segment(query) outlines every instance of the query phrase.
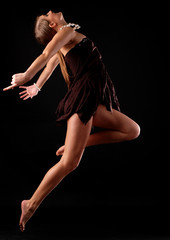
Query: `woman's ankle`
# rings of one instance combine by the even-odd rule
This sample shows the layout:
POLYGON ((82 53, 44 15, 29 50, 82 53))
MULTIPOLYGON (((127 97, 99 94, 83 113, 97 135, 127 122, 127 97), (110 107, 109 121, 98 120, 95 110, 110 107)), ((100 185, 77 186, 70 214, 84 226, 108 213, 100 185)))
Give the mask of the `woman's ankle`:
POLYGON ((38 207, 39 205, 35 200, 31 199, 28 200, 28 205, 27 205, 29 210, 32 212, 36 212, 35 211, 38 207))

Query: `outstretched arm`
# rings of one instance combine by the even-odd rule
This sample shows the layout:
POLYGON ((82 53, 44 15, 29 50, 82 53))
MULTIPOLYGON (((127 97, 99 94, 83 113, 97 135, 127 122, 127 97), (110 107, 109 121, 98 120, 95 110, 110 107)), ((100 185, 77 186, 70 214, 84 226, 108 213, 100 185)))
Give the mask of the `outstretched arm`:
POLYGON ((37 58, 36 59, 27 70, 26 72, 13 75, 11 85, 8 87, 3 89, 5 91, 24 84, 32 79, 38 71, 40 71, 49 61, 57 52, 73 38, 75 33, 74 29, 70 27, 66 28, 62 29, 64 30, 58 32, 48 44, 41 55, 37 58))
POLYGON ((18 94, 22 95, 19 97, 24 99, 22 100, 25 100, 29 98, 29 97, 31 98, 37 95, 40 90, 45 83, 49 78, 57 66, 58 66, 59 62, 57 54, 55 54, 49 61, 46 66, 44 70, 41 74, 36 83, 30 86, 20 86, 20 88, 26 89, 18 94))
POLYGON ((58 65, 59 64, 59 60, 57 54, 55 54, 49 61, 46 66, 44 70, 41 74, 36 83, 36 85, 37 85, 39 89, 41 89, 45 83, 50 77, 53 72, 58 65))

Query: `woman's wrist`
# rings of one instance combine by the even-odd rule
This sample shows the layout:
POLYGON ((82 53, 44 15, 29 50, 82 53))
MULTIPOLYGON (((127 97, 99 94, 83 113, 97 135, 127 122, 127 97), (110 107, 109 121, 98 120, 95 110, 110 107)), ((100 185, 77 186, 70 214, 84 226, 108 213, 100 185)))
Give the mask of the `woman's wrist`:
POLYGON ((35 82, 34 85, 38 91, 41 91, 41 89, 35 82))
POLYGON ((29 71, 27 71, 23 74, 25 74, 25 82, 27 82, 31 80, 32 78, 29 73, 29 71))

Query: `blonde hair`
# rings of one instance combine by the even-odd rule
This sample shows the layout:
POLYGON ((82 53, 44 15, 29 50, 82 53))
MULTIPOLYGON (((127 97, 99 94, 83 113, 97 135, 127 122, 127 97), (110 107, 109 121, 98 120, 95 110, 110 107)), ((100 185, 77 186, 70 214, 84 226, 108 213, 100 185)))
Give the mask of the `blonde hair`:
MULTIPOLYGON (((47 45, 52 39, 56 33, 56 31, 48 25, 51 23, 45 19, 38 17, 36 19, 34 33, 35 31, 35 37, 39 43, 43 45, 47 45)), ((62 52, 59 50, 57 53, 60 64, 61 71, 65 80, 66 83, 69 88, 70 84, 69 74, 68 74, 66 65, 62 52)))

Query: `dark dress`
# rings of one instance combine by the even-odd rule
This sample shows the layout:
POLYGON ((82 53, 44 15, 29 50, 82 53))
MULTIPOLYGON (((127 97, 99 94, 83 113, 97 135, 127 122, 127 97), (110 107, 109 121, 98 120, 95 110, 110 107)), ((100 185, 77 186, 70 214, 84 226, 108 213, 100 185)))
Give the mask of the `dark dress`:
POLYGON ((66 122, 74 113, 77 113, 81 121, 86 124, 95 113, 99 104, 102 104, 106 106, 107 110, 111 111, 113 108, 120 111, 119 103, 115 91, 114 86, 111 80, 103 63, 101 55, 97 48, 91 40, 87 38, 83 38, 83 40, 74 47, 66 54, 65 59, 66 64, 70 79, 71 84, 64 98, 60 102, 56 111, 56 121, 58 124, 62 124, 66 122))

